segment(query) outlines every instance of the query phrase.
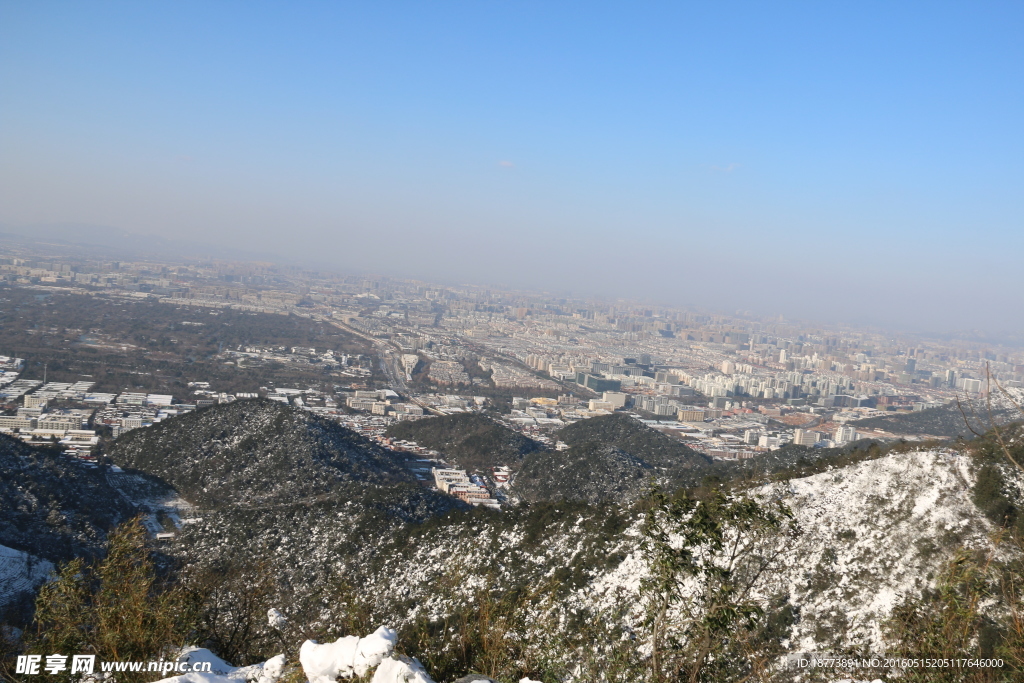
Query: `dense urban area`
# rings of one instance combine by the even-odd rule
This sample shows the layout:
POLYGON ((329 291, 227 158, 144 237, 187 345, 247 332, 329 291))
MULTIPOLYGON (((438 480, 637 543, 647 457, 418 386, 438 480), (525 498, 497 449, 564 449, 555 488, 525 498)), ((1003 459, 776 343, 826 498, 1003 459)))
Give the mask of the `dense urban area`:
POLYGON ((327 416, 393 449, 419 456, 410 464, 423 481, 470 502, 498 506, 508 471, 467 472, 447 467, 444 454, 385 434, 395 422, 468 412, 486 412, 514 429, 556 449, 566 447, 550 436, 568 424, 621 411, 717 460, 751 459, 789 444, 826 448, 862 440, 920 439, 951 435, 927 421, 887 422, 877 419, 947 408, 959 397, 977 397, 990 387, 1019 388, 1024 380, 1024 357, 1017 351, 961 341, 940 341, 854 329, 811 327, 789 321, 709 314, 623 302, 573 300, 546 294, 306 271, 263 263, 102 261, 9 248, 0 259, 3 298, 0 429, 34 445, 58 443, 67 456, 94 463, 103 456, 105 442, 173 416, 216 404, 261 397, 327 416))

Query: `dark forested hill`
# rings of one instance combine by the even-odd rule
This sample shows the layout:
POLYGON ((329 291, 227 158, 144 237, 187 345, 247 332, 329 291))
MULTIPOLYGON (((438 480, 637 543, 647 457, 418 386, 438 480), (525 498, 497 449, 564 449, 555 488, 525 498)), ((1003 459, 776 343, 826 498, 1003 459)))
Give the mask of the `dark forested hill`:
POLYGON ((629 416, 616 414, 588 419, 572 424, 557 433, 558 438, 570 446, 564 451, 539 451, 526 457, 514 480, 514 492, 528 501, 569 499, 595 502, 605 500, 630 501, 643 495, 649 483, 655 481, 668 489, 698 484, 705 475, 714 471, 712 460, 681 443, 646 426, 629 416))
POLYGON ((646 461, 653 466, 683 470, 704 467, 712 461, 709 457, 697 452, 675 439, 650 428, 626 414, 613 414, 580 421, 561 429, 556 435, 560 440, 574 447, 591 441, 618 448, 646 461))
POLYGON ((514 465, 520 462, 525 455, 541 450, 543 445, 483 415, 465 413, 446 416, 398 423, 389 428, 387 435, 399 439, 412 440, 425 447, 440 451, 461 467, 470 470, 480 470, 499 465, 514 465))
POLYGON ((546 451, 527 458, 514 478, 515 493, 530 502, 569 500, 579 500, 591 502, 608 501, 631 501, 642 495, 659 473, 643 460, 617 448, 593 442, 588 442, 562 451, 546 451))
POLYGON ((170 483, 189 501, 205 507, 290 504, 325 496, 362 497, 367 487, 379 486, 418 489, 415 478, 403 466, 396 454, 330 420, 271 401, 249 400, 209 408, 129 433, 117 440, 109 454, 119 466, 145 471, 170 483))
POLYGON ((83 463, 50 450, 31 447, 6 435, 0 435, 0 544, 53 561, 67 560, 75 556, 92 554, 101 546, 107 530, 132 516, 134 509, 107 481, 104 468, 88 467, 83 463))

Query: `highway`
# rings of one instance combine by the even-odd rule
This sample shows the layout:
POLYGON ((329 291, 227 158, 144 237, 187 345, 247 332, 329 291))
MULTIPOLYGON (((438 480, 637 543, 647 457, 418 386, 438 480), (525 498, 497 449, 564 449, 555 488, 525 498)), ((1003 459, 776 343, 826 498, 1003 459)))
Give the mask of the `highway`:
POLYGON ((399 349, 392 342, 365 334, 349 326, 334 320, 328 320, 328 322, 344 332, 357 336, 370 342, 378 355, 380 368, 384 374, 390 386, 394 391, 407 398, 411 402, 423 408, 425 412, 440 415, 441 413, 411 395, 410 391, 404 379, 405 373, 401 363, 399 349))

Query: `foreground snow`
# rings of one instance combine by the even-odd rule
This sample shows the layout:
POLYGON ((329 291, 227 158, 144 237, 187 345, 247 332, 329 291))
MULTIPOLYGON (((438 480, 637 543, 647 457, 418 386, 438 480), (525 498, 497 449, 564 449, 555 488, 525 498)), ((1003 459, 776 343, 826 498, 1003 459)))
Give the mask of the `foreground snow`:
MULTIPOLYGON (((339 678, 362 677, 375 668, 371 683, 434 683, 418 661, 393 654, 398 635, 393 629, 383 626, 373 633, 361 638, 357 636, 342 637, 333 643, 320 644, 312 640, 305 641, 300 648, 299 660, 304 674, 310 683, 334 683, 339 678)), ((244 667, 233 667, 208 650, 200 648, 188 648, 179 655, 178 661, 193 664, 209 661, 211 671, 207 673, 193 672, 163 679, 159 683, 276 683, 284 673, 286 662, 284 654, 278 655, 262 663, 244 667)), ((270 623, 283 619, 281 612, 273 608, 267 616, 270 623)))
POLYGON ((210 673, 192 672, 164 679, 156 683, 275 683, 280 678, 285 666, 285 655, 278 655, 262 663, 243 667, 234 667, 205 648, 190 647, 183 650, 177 658, 178 662, 193 665, 209 663, 210 673))
POLYGON ((309 678, 309 683, 333 683, 340 676, 347 678, 355 676, 364 676, 369 669, 378 666, 386 656, 391 654, 397 641, 397 634, 392 628, 380 627, 377 631, 363 638, 352 636, 340 638, 334 643, 321 644, 309 639, 301 646, 299 656, 304 671, 309 678))

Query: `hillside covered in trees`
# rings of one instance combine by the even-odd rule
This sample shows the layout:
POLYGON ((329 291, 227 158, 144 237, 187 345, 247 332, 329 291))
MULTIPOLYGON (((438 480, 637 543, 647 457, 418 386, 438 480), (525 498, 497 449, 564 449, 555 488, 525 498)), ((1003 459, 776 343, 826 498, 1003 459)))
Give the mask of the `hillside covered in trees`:
POLYGON ((345 491, 354 496, 367 487, 386 486, 417 487, 416 481, 397 454, 330 420, 271 401, 259 399, 216 406, 131 432, 117 440, 109 455, 116 464, 162 478, 193 504, 214 508, 244 505, 290 504, 323 496, 334 497, 345 491))
POLYGON ((55 449, 33 447, 0 433, 0 545, 19 550, 53 561, 59 561, 96 552, 103 543, 106 531, 130 517, 135 510, 108 481, 106 470, 65 457, 55 449))
MULTIPOLYGON (((790 680, 766 675, 787 651, 845 651, 859 646, 908 653, 954 624, 964 636, 944 641, 956 655, 1009 657, 1022 649, 1013 616, 1024 614, 1011 594, 992 602, 1018 569, 1023 476, 1007 465, 997 441, 987 437, 961 446, 864 443, 847 449, 782 448, 758 471, 743 464, 715 463, 629 417, 609 416, 574 424, 557 435, 569 448, 526 453, 517 475, 527 483, 522 504, 497 511, 471 508, 411 480, 400 456, 302 410, 259 400, 210 408, 131 433, 112 450, 116 462, 167 480, 205 508, 148 558, 143 534, 125 532, 109 559, 68 566, 44 593, 43 609, 19 648, 53 653, 61 619, 75 619, 72 631, 90 633, 110 592, 127 584, 107 567, 129 567, 139 606, 167 618, 139 622, 139 628, 168 629, 136 640, 142 659, 165 637, 207 647, 233 665, 258 667, 281 652, 286 676, 300 676, 299 644, 311 637, 322 643, 391 626, 396 650, 419 657, 426 680, 450 683, 474 671, 504 683, 563 680, 570 671, 611 681, 655 680, 674 666, 711 672, 700 681, 790 680), (648 654, 662 627, 672 634, 703 633, 712 654, 701 654, 682 636, 656 660, 648 654), (701 616, 720 599, 728 610, 721 633, 701 616), (967 596, 960 613, 947 610, 944 596, 967 596), (674 537, 685 538, 688 555, 678 555, 674 537), (164 584, 159 572, 172 572, 174 582, 164 584), (695 621, 677 608, 691 604, 695 621)), ((112 493, 99 478, 78 480, 88 499, 112 493)), ((98 636, 89 644, 102 654, 107 642, 98 636)), ((1016 445, 1018 432, 1004 433, 1016 445)))
POLYGON ((564 428, 555 435, 570 447, 562 451, 545 450, 529 454, 518 469, 514 479, 513 491, 524 500, 583 500, 594 502, 605 500, 637 500, 655 483, 670 490, 685 486, 697 486, 705 476, 717 470, 710 458, 624 414, 613 414, 580 421, 564 428))
MULTIPOLYGON (((896 435, 921 435, 950 438, 974 438, 970 427, 979 432, 986 432, 990 418, 984 406, 963 405, 964 413, 955 402, 943 406, 907 413, 880 416, 856 421, 850 424, 859 429, 879 429, 896 435)), ((1000 422, 1013 416, 1011 411, 997 406, 991 417, 1000 422)))
POLYGON ((471 412, 397 423, 388 429, 387 435, 399 439, 414 441, 420 445, 443 453, 454 464, 468 470, 484 470, 498 465, 515 466, 527 455, 542 450, 541 444, 483 415, 471 412))

